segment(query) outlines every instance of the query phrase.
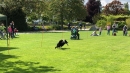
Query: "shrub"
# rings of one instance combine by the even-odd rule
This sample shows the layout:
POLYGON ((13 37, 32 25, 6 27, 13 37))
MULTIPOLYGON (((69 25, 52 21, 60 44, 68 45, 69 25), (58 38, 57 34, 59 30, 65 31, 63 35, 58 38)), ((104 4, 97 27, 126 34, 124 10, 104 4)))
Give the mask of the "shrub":
POLYGON ((119 22, 118 23, 118 28, 121 29, 123 28, 126 23, 126 22, 121 21, 119 22))
POLYGON ((61 28, 61 26, 56 24, 51 25, 52 27, 52 29, 56 30, 60 30, 61 28))
POLYGON ((130 18, 128 18, 127 20, 126 18, 126 23, 129 29, 130 27, 130 18))
POLYGON ((96 24, 98 27, 103 27, 103 29, 106 25, 106 21, 104 20, 98 20, 96 24))

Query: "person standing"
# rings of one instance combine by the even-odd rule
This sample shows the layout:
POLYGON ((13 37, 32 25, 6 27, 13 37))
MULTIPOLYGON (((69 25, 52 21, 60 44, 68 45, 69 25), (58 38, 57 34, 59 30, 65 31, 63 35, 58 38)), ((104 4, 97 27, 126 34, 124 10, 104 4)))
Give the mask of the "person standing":
POLYGON ((68 30, 72 29, 70 28, 71 26, 69 22, 68 25, 68 30))
POLYGON ((110 35, 110 30, 111 26, 109 25, 107 25, 107 35, 110 35))
POLYGON ((99 30, 99 35, 101 35, 102 31, 102 27, 100 27, 99 30))
POLYGON ((81 31, 82 29, 82 22, 80 20, 79 25, 81 31))
POLYGON ((77 26, 75 27, 76 31, 77 38, 79 41, 80 37, 79 31, 77 26))
POLYGON ((9 24, 11 25, 12 33, 12 37, 16 37, 14 35, 14 29, 15 29, 14 25, 14 21, 13 21, 9 24))
POLYGON ((115 32, 116 34, 116 25, 115 22, 112 26, 112 34, 113 36, 115 32))
POLYGON ((9 38, 8 36, 9 40, 11 38, 13 38, 12 35, 12 30, 11 25, 9 25, 7 31, 8 29, 9 38))
POLYGON ((127 36, 127 27, 128 26, 124 25, 123 30, 123 36, 127 36))

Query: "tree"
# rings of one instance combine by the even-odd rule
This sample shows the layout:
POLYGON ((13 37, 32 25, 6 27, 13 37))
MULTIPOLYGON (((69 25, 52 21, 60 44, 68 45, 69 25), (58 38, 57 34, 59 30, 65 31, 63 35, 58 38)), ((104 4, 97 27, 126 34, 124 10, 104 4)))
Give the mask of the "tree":
POLYGON ((124 3, 124 10, 126 15, 130 15, 129 6, 128 2, 126 3, 124 3))
POLYGON ((0 10, 0 14, 1 13, 5 14, 8 18, 8 23, 9 23, 13 20, 15 22, 15 26, 20 30, 22 31, 27 30, 27 26, 26 19, 27 16, 34 15, 36 18, 37 19, 41 17, 41 15, 46 8, 45 9, 45 5, 44 0, 15 0, 17 1, 11 0, 4 0, 4 2, 2 2, 6 5, 4 7, 2 6, 0 10))
MULTIPOLYGON (((41 18, 41 16, 47 8, 45 7, 47 7, 45 3, 45 0, 22 0, 24 1, 19 1, 21 5, 24 12, 26 13, 27 17, 30 17, 30 19, 32 15, 36 17, 35 19, 37 19, 41 18)), ((34 20, 34 19, 33 18, 33 20, 34 20)))
POLYGON ((113 0, 112 2, 107 4, 104 8, 103 13, 107 15, 109 14, 116 15, 120 14, 124 14, 125 12, 122 6, 124 5, 118 0, 113 0))
POLYGON ((129 10, 129 6, 128 2, 126 3, 124 3, 124 8, 128 10, 129 10))
POLYGON ((85 8, 83 4, 83 0, 50 0, 49 7, 49 12, 52 18, 52 20, 56 20, 54 19, 60 20, 61 24, 61 28, 63 28, 63 21, 65 20, 70 21, 79 19, 83 19, 85 17, 86 13, 86 12, 85 8))
POLYGON ((26 16, 26 15, 23 11, 21 6, 16 4, 20 4, 14 1, 10 1, 8 0, 4 2, 5 4, 5 6, 1 6, 0 10, 0 14, 1 13, 7 16, 8 24, 8 26, 10 22, 13 21, 14 21, 15 25, 15 26, 18 30, 23 31, 27 30, 26 16))
POLYGON ((130 18, 128 18, 126 19, 126 23, 128 27, 129 29, 130 27, 130 18))
MULTIPOLYGON (((86 4, 86 8, 88 16, 87 16, 89 20, 89 22, 93 23, 93 20, 92 20, 94 16, 100 13, 101 13, 101 4, 100 0, 95 1, 97 0, 88 0, 88 2, 86 4)), ((86 20, 87 20, 87 19, 86 18, 86 20)))

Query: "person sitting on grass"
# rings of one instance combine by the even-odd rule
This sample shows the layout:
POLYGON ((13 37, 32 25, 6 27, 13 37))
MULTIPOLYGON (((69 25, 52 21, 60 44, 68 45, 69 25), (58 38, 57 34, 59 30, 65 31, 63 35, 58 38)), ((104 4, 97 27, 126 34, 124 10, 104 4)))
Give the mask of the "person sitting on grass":
POLYGON ((90 35, 93 36, 98 36, 97 32, 95 31, 90 35))

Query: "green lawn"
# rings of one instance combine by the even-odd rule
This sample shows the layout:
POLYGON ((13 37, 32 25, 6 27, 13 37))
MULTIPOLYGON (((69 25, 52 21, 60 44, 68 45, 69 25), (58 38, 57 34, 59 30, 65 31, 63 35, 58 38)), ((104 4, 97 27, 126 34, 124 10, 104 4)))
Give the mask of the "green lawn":
POLYGON ((70 40, 70 32, 58 33, 19 33, 18 37, 10 40, 10 45, 11 46, 7 47, 6 40, 0 40, 0 73, 129 73, 130 71, 130 40, 129 42, 130 37, 128 36, 122 36, 122 32, 120 30, 117 34, 117 36, 111 36, 106 35, 106 31, 103 31, 101 36, 96 37, 92 36, 90 36, 91 32, 92 31, 80 31, 80 36, 81 40, 70 40), (65 39, 69 42, 69 46, 65 45, 60 49, 55 49, 55 47, 58 41, 63 38, 65 39))

